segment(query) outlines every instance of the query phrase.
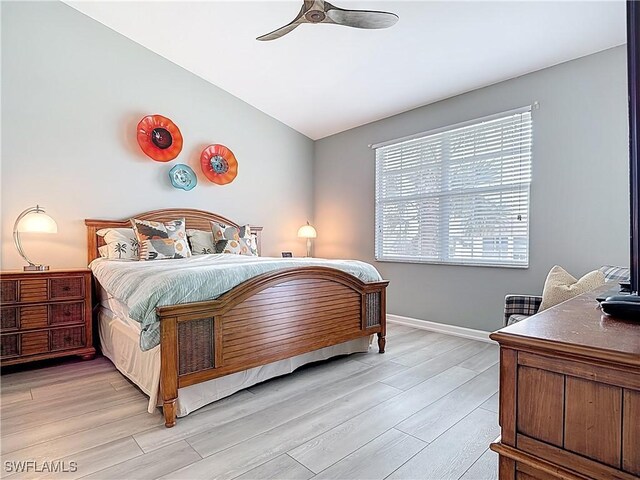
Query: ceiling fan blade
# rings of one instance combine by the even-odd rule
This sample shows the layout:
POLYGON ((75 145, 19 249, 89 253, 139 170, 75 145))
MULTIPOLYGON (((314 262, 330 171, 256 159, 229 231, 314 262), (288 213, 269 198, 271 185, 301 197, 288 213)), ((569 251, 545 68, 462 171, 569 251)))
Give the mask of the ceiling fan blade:
POLYGON ((293 21, 288 24, 273 31, 264 35, 255 38, 260 41, 267 41, 274 40, 283 36, 292 31, 301 24, 306 22, 304 15, 306 11, 310 9, 314 4, 313 0, 304 0, 303 5, 300 11, 293 21))
POLYGON ((256 40, 263 41, 268 41, 277 39, 289 33, 299 26, 299 25, 305 22, 295 21, 291 23, 264 35, 257 37, 256 40))
POLYGON ((351 27, 367 29, 378 29, 391 27, 398 21, 399 17, 393 13, 377 11, 355 10, 346 10, 335 7, 327 2, 325 2, 327 9, 325 12, 327 16, 333 23, 351 27))

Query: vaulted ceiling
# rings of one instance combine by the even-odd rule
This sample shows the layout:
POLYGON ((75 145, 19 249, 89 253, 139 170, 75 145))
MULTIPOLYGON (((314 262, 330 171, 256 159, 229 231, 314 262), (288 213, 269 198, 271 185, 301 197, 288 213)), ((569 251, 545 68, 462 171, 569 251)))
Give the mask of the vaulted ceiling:
POLYGON ((115 2, 93 1, 66 1, 69 5, 234 95, 311 138, 317 139, 423 105, 625 43, 625 1, 543 1, 539 2, 481 1, 370 1, 334 0, 335 5, 345 8, 384 10, 396 13, 401 18, 395 26, 384 30, 363 30, 334 25, 303 25, 281 39, 261 43, 254 38, 292 21, 302 6, 302 1, 137 1, 115 2))

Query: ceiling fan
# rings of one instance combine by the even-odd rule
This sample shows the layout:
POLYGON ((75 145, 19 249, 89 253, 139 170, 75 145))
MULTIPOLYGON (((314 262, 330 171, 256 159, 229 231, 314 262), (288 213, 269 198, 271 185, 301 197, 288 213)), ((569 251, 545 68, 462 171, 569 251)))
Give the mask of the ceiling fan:
POLYGON ((320 23, 341 25, 358 28, 367 29, 378 29, 390 27, 396 23, 399 17, 395 14, 387 12, 378 11, 356 10, 350 10, 338 8, 326 1, 320 0, 304 0, 302 8, 296 18, 290 23, 271 32, 256 38, 257 40, 264 41, 274 40, 283 36, 292 31, 300 25, 306 23, 316 24, 320 23))

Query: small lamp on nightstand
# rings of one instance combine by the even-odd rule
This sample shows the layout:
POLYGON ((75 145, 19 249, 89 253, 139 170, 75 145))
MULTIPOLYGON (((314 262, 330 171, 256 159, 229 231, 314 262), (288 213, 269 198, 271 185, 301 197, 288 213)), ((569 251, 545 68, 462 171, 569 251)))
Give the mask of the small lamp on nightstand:
POLYGON ((24 271, 45 271, 49 270, 49 265, 36 264, 27 257, 22 247, 20 239, 20 232, 57 233, 57 224, 50 216, 45 213, 44 209, 36 205, 25 210, 18 216, 15 222, 13 232, 14 241, 18 252, 29 265, 23 267, 24 271))
POLYGON ((317 233, 314 227, 310 225, 308 220, 306 224, 299 228, 297 236, 300 238, 306 238, 307 257, 311 257, 311 239, 317 237, 317 233))

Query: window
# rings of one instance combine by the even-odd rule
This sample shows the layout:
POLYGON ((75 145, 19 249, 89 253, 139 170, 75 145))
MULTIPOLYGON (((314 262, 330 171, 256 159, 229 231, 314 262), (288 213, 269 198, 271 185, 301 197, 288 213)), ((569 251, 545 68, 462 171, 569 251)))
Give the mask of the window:
POLYGON ((372 146, 376 153, 376 259, 386 261, 520 267, 527 267, 529 256, 529 195, 531 176, 532 123, 530 107, 516 110, 372 146))

